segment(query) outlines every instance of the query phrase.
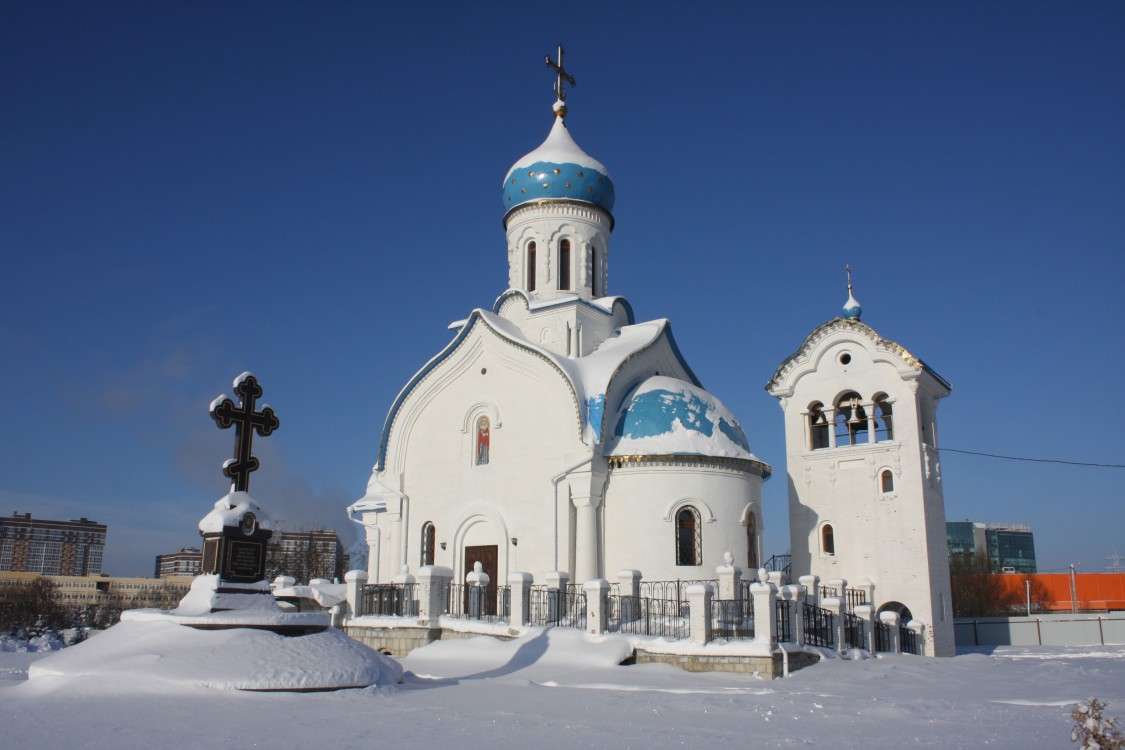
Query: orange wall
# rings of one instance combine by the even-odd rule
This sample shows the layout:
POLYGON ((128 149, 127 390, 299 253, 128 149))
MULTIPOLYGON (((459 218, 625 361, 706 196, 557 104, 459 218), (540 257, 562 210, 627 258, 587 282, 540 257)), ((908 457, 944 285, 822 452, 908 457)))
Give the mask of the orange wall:
MULTIPOLYGON (((1075 577, 1079 610, 1125 610, 1125 573, 1077 573, 1075 577)), ((1053 610, 1070 611, 1072 607, 1069 573, 1057 573, 1055 574, 999 574, 1010 592, 1016 595, 1018 601, 1024 601, 1026 595, 1025 582, 1028 578, 1038 583, 1047 591, 1048 609, 1053 610)))

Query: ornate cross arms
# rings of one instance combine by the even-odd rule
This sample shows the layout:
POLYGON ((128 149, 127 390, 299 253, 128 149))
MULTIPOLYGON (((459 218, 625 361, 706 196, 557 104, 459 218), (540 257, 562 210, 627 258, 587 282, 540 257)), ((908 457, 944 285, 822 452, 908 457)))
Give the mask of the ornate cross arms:
POLYGON ((249 473, 259 468, 259 461, 251 454, 253 431, 264 437, 269 435, 279 427, 279 420, 271 407, 264 405, 260 411, 255 411, 256 400, 264 393, 255 376, 247 372, 236 378, 233 384, 235 392, 240 397, 240 404, 236 406, 232 400, 224 395, 217 398, 211 403, 210 410, 211 415, 220 428, 235 427, 235 457, 224 462, 223 474, 232 480, 232 491, 248 491, 249 473))
POLYGON ((545 56, 545 60, 548 67, 552 68, 557 74, 554 90, 557 98, 560 102, 565 101, 565 97, 566 93, 563 84, 564 81, 568 82, 572 88, 576 85, 575 79, 569 74, 568 74, 563 66, 564 49, 560 42, 557 46, 557 51, 558 59, 557 63, 551 60, 550 56, 545 56))

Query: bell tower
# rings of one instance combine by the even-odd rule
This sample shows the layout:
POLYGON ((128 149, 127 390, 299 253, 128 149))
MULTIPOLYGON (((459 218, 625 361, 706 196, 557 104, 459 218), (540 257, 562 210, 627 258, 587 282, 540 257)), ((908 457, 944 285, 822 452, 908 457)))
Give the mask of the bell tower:
POLYGON ((871 583, 876 610, 898 612, 903 622, 911 619, 924 625, 925 654, 951 657, 955 652, 943 495, 936 414, 938 403, 952 391, 949 383, 900 345, 882 337, 860 320, 862 309, 852 293, 849 268, 848 299, 842 315, 812 330, 799 349, 782 363, 765 389, 779 401, 784 413, 789 490, 789 515, 793 576, 816 575, 824 582, 844 578, 850 587, 871 583))

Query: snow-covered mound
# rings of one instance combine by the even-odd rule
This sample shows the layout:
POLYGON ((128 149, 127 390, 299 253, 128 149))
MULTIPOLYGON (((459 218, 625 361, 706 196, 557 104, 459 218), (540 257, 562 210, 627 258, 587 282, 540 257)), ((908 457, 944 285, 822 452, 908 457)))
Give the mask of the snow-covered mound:
POLYGON ((145 690, 170 683, 226 689, 257 690, 320 690, 347 687, 392 686, 398 683, 403 673, 398 663, 351 639, 336 628, 294 638, 264 630, 243 628, 216 630, 204 630, 185 627, 169 621, 144 621, 128 620, 76 646, 59 651, 34 663, 27 674, 30 680, 94 677, 101 685, 111 681, 118 690, 145 690))
POLYGON ((55 635, 48 634, 34 637, 25 641, 8 635, 0 635, 0 652, 12 652, 35 653, 61 650, 65 644, 55 635))

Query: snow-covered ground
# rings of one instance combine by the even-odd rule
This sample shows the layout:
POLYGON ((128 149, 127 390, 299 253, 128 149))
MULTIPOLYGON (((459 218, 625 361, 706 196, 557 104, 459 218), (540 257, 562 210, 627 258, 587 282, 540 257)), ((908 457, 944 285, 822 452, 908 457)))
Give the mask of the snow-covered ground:
POLYGON ((1125 647, 997 647, 942 660, 898 655, 858 662, 828 661, 772 683, 723 673, 691 674, 664 665, 616 666, 622 647, 610 638, 592 639, 576 632, 551 628, 505 644, 487 638, 436 643, 400 661, 408 672, 400 685, 325 693, 261 693, 220 690, 134 675, 127 679, 43 675, 27 680, 30 666, 51 653, 0 652, 0 744, 7 750, 63 747, 123 750, 194 748, 431 748, 561 748, 704 748, 751 747, 898 748, 909 746, 952 748, 1070 748, 1070 706, 1091 695, 1109 702, 1108 715, 1125 717, 1125 647))

